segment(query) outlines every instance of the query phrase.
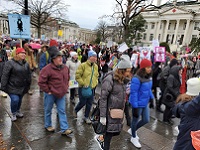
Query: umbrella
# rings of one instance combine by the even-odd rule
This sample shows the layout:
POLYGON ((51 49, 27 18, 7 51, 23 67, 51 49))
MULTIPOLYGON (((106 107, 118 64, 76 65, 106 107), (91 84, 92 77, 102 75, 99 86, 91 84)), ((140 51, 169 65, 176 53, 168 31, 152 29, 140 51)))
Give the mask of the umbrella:
POLYGON ((37 43, 31 43, 29 44, 32 48, 33 49, 40 49, 41 47, 41 45, 37 43))

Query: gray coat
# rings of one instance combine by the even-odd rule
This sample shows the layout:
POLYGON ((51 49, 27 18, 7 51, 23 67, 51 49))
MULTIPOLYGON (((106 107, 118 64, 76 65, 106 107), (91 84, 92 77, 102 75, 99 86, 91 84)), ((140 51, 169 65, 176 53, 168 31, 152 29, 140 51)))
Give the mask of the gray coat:
POLYGON ((100 112, 100 117, 106 117, 107 121, 106 126, 107 124, 107 132, 116 133, 121 131, 123 126, 123 119, 114 119, 110 117, 109 109, 124 109, 125 103, 125 98, 126 86, 125 84, 121 84, 113 78, 113 73, 108 73, 106 77, 104 79, 102 84, 101 93, 101 97, 99 102, 100 112))

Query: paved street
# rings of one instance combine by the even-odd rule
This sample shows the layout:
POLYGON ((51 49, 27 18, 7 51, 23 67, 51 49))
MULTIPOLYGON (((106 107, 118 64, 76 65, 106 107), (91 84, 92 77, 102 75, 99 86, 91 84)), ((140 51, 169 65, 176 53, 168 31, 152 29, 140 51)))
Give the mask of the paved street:
MULTIPOLYGON (((56 109, 54 106, 53 113, 53 124, 56 129, 56 133, 51 133, 47 132, 44 128, 43 96, 38 89, 36 78, 33 82, 32 87, 34 91, 34 95, 25 95, 23 100, 22 107, 22 111, 24 114, 24 118, 18 120, 12 123, 10 117, 10 108, 9 104, 10 102, 9 98, 0 98, 0 150, 62 150, 66 149, 71 150, 99 150, 98 146, 94 139, 95 134, 93 131, 92 126, 84 123, 82 119, 83 117, 82 111, 78 113, 78 119, 74 119, 72 113, 74 107, 67 98, 67 103, 66 107, 69 125, 74 132, 69 136, 64 136, 60 134, 59 130, 58 119, 56 113, 56 109)), ((141 150, 171 150, 173 146, 177 136, 174 136, 174 126, 172 127, 161 122, 162 118, 162 114, 158 113, 154 110, 151 110, 151 119, 150 123, 139 129, 138 133, 142 146, 141 150)), ((131 136, 127 133, 128 127, 124 124, 124 129, 120 136, 114 137, 111 144, 111 150, 132 150, 136 149, 129 140, 131 136)), ((176 126, 179 120, 175 119, 176 126)), ((97 93, 99 93, 99 88, 97 88, 97 93)), ((76 100, 78 102, 78 96, 76 100)))

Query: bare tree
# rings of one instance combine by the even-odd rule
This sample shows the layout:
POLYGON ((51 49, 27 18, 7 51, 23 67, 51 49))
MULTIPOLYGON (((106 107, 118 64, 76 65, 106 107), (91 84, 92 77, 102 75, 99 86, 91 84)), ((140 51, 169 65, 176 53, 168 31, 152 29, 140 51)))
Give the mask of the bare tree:
POLYGON ((121 19, 121 23, 123 27, 123 41, 125 41, 127 40, 127 36, 129 32, 129 28, 130 22, 134 17, 138 16, 141 12, 154 10, 159 7, 156 6, 152 4, 152 0, 115 0, 117 3, 113 14, 110 16, 108 17, 117 18, 121 19))
POLYGON ((100 35, 101 41, 104 42, 106 41, 106 39, 109 35, 109 33, 107 27, 108 26, 106 22, 102 20, 100 22, 99 20, 97 27, 97 31, 100 35))
MULTIPOLYGON (((47 29, 47 26, 54 27, 59 27, 58 22, 59 20, 64 18, 66 16, 67 8, 70 5, 65 4, 65 1, 63 0, 28 0, 28 9, 30 10, 31 14, 31 24, 36 27, 38 34, 38 38, 42 37, 41 36, 41 29, 47 29)), ((24 9, 24 0, 15 0, 13 1, 24 9)))

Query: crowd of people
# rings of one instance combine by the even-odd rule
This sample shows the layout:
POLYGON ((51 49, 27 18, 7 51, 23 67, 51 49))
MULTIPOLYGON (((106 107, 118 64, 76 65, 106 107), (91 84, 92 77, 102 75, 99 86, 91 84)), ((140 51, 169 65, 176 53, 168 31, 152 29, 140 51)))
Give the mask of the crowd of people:
POLYGON ((174 149, 193 148, 190 135, 190 131, 196 131, 200 129, 199 122, 200 87, 200 81, 198 78, 200 74, 200 54, 195 55, 187 54, 183 55, 175 52, 166 56, 166 63, 154 62, 154 55, 152 51, 150 59, 140 59, 138 51, 131 48, 121 53, 117 51, 117 45, 110 48, 90 44, 88 45, 83 44, 69 45, 62 43, 58 43, 55 39, 43 44, 40 49, 36 52, 27 41, 23 41, 21 48, 19 44, 12 48, 10 47, 9 43, 4 44, 0 42, 0 79, 2 96, 7 97, 7 93, 11 100, 11 120, 15 121, 23 116, 21 109, 23 96, 27 93, 32 94, 31 88, 31 79, 35 77, 35 73, 39 72, 38 83, 40 91, 44 93, 44 118, 45 122, 44 127, 47 131, 52 132, 55 130, 52 124, 51 118, 53 105, 55 104, 57 109, 61 132, 63 134, 68 135, 73 132, 68 125, 66 110, 66 94, 69 89, 70 97, 70 101, 74 106, 73 116, 77 118, 80 110, 85 106, 84 120, 86 124, 91 124, 90 115, 91 108, 95 98, 95 89, 100 83, 101 87, 101 92, 99 100, 100 116, 100 123, 106 126, 106 132, 102 135, 97 135, 95 138, 101 149, 108 150, 113 136, 119 135, 123 127, 123 118, 120 114, 126 118, 126 124, 131 128, 127 131, 131 134, 131 141, 135 147, 140 148, 142 147, 136 131, 150 121, 150 112, 149 108, 156 108, 158 113, 163 113, 163 122, 169 125, 173 125, 173 118, 176 117, 180 118, 179 133, 174 149), (133 64, 131 60, 133 54, 138 54, 137 65, 133 64), (70 87, 71 81, 77 81, 78 87, 70 87), (75 100, 76 93, 79 97, 79 101, 76 105, 75 100), (131 108, 131 116, 129 113, 131 108))

